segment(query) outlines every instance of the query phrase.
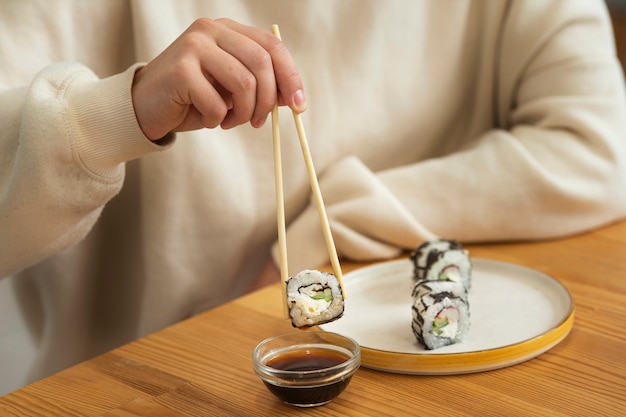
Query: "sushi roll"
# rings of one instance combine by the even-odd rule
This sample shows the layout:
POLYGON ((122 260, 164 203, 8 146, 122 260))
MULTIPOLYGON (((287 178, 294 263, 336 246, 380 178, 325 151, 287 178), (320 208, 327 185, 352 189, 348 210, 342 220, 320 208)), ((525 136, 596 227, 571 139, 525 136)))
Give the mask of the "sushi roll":
POLYGON ((342 316, 344 311, 344 300, 339 283, 335 275, 315 270, 305 270, 288 279, 286 287, 289 315, 293 326, 297 328, 309 327, 333 321, 342 316))
POLYGON ((471 271, 472 267, 470 258, 468 252, 459 243, 452 240, 442 240, 428 241, 418 246, 411 256, 414 267, 414 282, 422 281, 449 280, 462 283, 469 290, 471 287, 471 271))
POLYGON ((461 342, 469 330, 470 324, 470 314, 466 288, 461 283, 447 280, 423 281, 416 284, 412 294, 414 301, 412 308, 412 330, 419 343, 423 345, 425 349, 430 350, 456 343, 461 342))

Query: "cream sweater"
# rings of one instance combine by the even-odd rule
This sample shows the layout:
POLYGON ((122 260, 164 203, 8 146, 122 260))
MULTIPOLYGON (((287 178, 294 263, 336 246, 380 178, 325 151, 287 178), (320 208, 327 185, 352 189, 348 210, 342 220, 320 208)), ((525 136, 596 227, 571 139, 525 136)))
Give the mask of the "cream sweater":
MULTIPOLYGON (((615 56, 609 19, 602 0, 506 1, 377 1, 111 0, 95 2, 33 0, 0 3, 0 274, 4 299, 12 299, 15 311, 3 319, 6 328, 19 319, 27 326, 31 336, 20 341, 35 351, 33 361, 23 364, 31 381, 224 302, 245 292, 269 258, 276 235, 271 123, 258 130, 245 126, 227 131, 216 129, 177 134, 156 145, 143 136, 134 116, 129 89, 137 63, 148 62, 198 17, 227 17, 264 29, 276 22, 302 73, 309 105, 304 122, 340 257, 362 260, 386 259, 437 235, 466 242, 553 238, 589 230, 626 215, 626 98, 622 73, 615 56)), ((290 113, 282 108, 281 115, 290 273, 327 263, 328 258, 290 113)))

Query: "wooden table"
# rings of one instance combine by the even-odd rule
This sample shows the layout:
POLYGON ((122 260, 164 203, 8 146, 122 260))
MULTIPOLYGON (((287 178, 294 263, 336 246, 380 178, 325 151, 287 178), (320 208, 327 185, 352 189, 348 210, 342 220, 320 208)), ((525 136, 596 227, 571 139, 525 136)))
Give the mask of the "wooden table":
MULTIPOLYGON (((449 376, 416 376, 392 374, 360 368, 345 392, 332 403, 315 409, 298 409, 284 405, 270 395, 252 370, 251 353, 255 345, 265 337, 292 330, 288 321, 282 318, 280 285, 273 285, 64 371, 0 398, 0 416, 88 415, 107 416, 285 416, 290 415, 351 416, 426 416, 430 415, 523 416, 555 415, 568 416, 626 416, 626 221, 590 233, 561 240, 532 243, 468 245, 472 256, 501 260, 528 266, 557 278, 567 286, 575 301, 576 317, 573 329, 565 340, 545 354, 521 364, 489 372, 449 376)), ((361 265, 344 263, 343 268, 348 271, 361 265)))

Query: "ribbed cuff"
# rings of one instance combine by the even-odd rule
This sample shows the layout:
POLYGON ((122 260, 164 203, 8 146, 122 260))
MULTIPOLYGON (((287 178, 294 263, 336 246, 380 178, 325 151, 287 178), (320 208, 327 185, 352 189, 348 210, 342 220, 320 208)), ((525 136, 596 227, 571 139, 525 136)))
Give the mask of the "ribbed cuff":
POLYGON ((80 73, 74 81, 68 95, 69 108, 68 113, 74 153, 86 169, 97 176, 114 179, 123 174, 123 163, 140 157, 149 153, 166 149, 173 143, 175 136, 171 134, 156 142, 149 140, 143 133, 136 119, 131 92, 135 71, 144 64, 135 64, 124 72, 101 80, 85 79, 79 79, 85 73, 80 73))

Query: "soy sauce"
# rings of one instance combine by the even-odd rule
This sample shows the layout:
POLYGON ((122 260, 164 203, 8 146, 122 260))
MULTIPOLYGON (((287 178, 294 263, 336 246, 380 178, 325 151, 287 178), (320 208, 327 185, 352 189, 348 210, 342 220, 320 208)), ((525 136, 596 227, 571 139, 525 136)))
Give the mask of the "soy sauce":
POLYGON ((306 349, 289 351, 276 356, 267 361, 266 365, 276 369, 287 371, 307 371, 323 369, 338 365, 350 359, 348 355, 338 351, 320 348, 308 348, 306 349))
MULTIPOLYGON (((285 371, 301 372, 326 369, 343 363, 350 359, 349 355, 338 351, 320 348, 307 348, 305 349, 288 351, 269 359, 265 364, 270 367, 285 371)), ((351 376, 326 385, 310 387, 291 386, 281 386, 265 383, 268 389, 275 395, 286 403, 299 406, 316 406, 325 404, 338 396, 348 386, 351 376)))

